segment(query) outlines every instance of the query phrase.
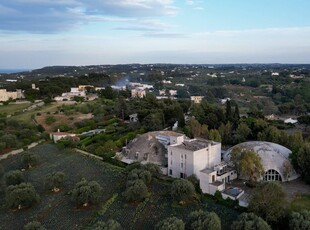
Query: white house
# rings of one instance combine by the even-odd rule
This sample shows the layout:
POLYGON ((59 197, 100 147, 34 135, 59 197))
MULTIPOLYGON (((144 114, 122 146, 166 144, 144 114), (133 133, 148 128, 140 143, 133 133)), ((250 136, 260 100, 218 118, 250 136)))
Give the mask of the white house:
POLYGON ((11 99, 13 100, 18 99, 24 98, 24 96, 21 89, 18 89, 14 92, 7 91, 6 89, 0 89, 0 101, 7 101, 11 99))
POLYGON ((50 138, 55 142, 53 143, 57 143, 60 139, 67 137, 67 136, 76 137, 76 134, 64 132, 57 131, 57 132, 50 133, 50 138))
POLYGON ((289 119, 285 119, 284 122, 284 123, 289 124, 295 124, 299 121, 291 118, 287 118, 289 119))
POLYGON ((196 104, 202 103, 201 102, 204 97, 205 96, 191 96, 191 101, 192 101, 196 104))
POLYGON ((185 178, 194 174, 200 179, 200 171, 207 168, 213 168, 217 165, 221 163, 221 143, 216 142, 202 139, 192 139, 190 140, 184 140, 183 142, 169 145, 168 148, 168 175, 173 177, 180 178, 185 178))

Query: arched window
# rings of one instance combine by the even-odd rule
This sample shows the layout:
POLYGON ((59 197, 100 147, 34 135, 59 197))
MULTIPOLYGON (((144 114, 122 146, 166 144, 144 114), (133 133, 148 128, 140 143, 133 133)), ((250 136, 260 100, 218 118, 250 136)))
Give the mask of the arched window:
POLYGON ((267 181, 282 181, 282 179, 281 175, 278 173, 279 172, 273 169, 271 169, 267 171, 264 176, 264 180, 267 181))

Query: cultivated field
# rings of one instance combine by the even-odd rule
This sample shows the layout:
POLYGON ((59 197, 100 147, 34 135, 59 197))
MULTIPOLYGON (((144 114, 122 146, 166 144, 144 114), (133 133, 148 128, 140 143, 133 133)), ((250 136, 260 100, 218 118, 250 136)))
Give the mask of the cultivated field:
MULTIPOLYGON (((105 221, 112 218, 116 220, 122 225, 124 229, 153 229, 156 223, 163 219, 171 216, 175 216, 187 221, 188 215, 191 211, 201 209, 211 211, 215 211, 221 218, 223 229, 229 229, 232 221, 236 219, 239 213, 238 212, 220 205, 212 201, 196 201, 183 206, 175 205, 170 196, 170 182, 166 182, 161 180, 154 180, 150 185, 149 189, 151 196, 141 203, 127 203, 121 193, 125 190, 126 175, 123 169, 115 167, 95 159, 88 158, 72 151, 60 150, 54 145, 50 144, 45 144, 31 149, 39 159, 40 164, 35 168, 24 172, 27 181, 33 183, 41 198, 40 203, 30 209, 18 211, 8 210, 4 205, 4 195, 3 190, 0 195, 0 229, 21 229, 27 223, 34 220, 41 222, 48 229, 92 229, 92 225, 99 220, 105 221), (100 204, 81 209, 77 209, 70 199, 69 193, 76 183, 83 177, 89 180, 95 180, 102 186, 103 190, 100 200, 100 204), (45 190, 43 185, 45 175, 55 171, 62 171, 66 174, 66 178, 64 188, 61 192, 55 194, 45 190)), ((6 170, 21 169, 21 156, 15 156, 1 162, 6 170)))

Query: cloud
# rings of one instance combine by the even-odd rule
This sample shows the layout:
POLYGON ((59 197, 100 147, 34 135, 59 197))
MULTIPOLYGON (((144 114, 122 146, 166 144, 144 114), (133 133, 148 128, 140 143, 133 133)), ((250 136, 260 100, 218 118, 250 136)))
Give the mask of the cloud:
POLYGON ((25 31, 33 33, 53 33, 74 28, 82 24, 89 23, 95 21, 104 21, 127 22, 138 21, 137 18, 145 18, 149 19, 155 17, 171 15, 177 14, 177 9, 174 5, 172 0, 86 0, 2 0, 0 4, 0 31, 25 31))

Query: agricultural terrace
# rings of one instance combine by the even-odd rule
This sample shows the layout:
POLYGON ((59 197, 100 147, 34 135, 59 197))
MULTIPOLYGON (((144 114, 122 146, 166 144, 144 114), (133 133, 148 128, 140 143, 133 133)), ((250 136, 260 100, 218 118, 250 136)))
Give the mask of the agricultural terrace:
MULTIPOLYGON (((55 145, 49 144, 44 144, 30 150, 37 156, 39 162, 38 166, 24 172, 26 181, 33 184, 41 199, 38 205, 31 208, 18 211, 14 210, 8 210, 4 205, 4 193, 2 188, 0 196, 0 229, 21 229, 26 224, 31 221, 38 220, 46 229, 92 229, 93 224, 99 221, 106 221, 112 218, 119 222, 124 229, 152 229, 161 220, 167 217, 174 216, 181 218, 186 222, 190 212, 201 209, 208 211, 215 211, 221 219, 223 229, 229 229, 231 224, 238 216, 239 212, 221 205, 211 200, 205 200, 201 202, 198 199, 181 206, 173 201, 170 194, 171 184, 172 178, 166 180, 156 179, 148 186, 150 196, 140 203, 137 202, 131 203, 126 202, 122 194, 126 186, 126 170, 79 154, 71 150, 59 150, 55 145), (99 204, 78 209, 70 199, 70 192, 78 181, 83 177, 89 180, 94 180, 98 182, 103 189, 101 195, 99 204), (44 179, 47 174, 56 171, 61 171, 65 173, 65 180, 63 188, 60 192, 56 193, 49 192, 44 189, 44 179)), ((15 156, 8 159, 1 161, 6 171, 10 170, 21 169, 21 156, 15 156)))

